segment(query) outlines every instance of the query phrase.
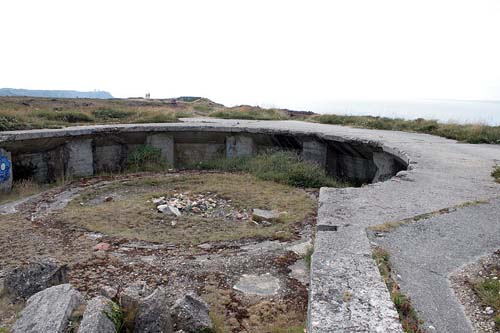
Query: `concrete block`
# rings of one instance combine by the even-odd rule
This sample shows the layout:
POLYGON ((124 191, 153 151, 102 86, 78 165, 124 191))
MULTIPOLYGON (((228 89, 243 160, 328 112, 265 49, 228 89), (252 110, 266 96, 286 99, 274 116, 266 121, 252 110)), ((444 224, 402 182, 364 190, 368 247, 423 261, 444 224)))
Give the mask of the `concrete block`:
POLYGON ((11 191, 12 185, 13 176, 12 169, 12 164, 11 153, 1 148, 0 149, 0 192, 7 193, 11 191))
POLYGON ((327 145, 324 143, 312 140, 310 141, 304 141, 303 144, 302 157, 303 155, 304 160, 314 162, 324 168, 326 166, 327 156, 327 145))
POLYGON ((146 143, 147 144, 160 149, 162 153, 162 155, 169 165, 173 166, 175 161, 174 156, 174 140, 172 136, 168 134, 162 133, 158 133, 156 134, 152 134, 147 136, 146 143))
POLYGON ((254 141, 251 137, 238 135, 239 136, 230 136, 226 138, 226 157, 231 158, 231 157, 246 156, 251 155, 255 153, 256 149, 254 141))
POLYGON ((119 144, 113 144, 115 145, 97 146, 94 149, 94 166, 95 172, 116 172, 121 170, 126 157, 126 153, 127 149, 126 146, 119 144))
POLYGON ((66 145, 67 159, 68 157, 67 164, 66 175, 71 177, 72 176, 80 177, 81 176, 90 176, 94 174, 93 156, 92 143, 92 139, 80 139, 68 142, 66 145))

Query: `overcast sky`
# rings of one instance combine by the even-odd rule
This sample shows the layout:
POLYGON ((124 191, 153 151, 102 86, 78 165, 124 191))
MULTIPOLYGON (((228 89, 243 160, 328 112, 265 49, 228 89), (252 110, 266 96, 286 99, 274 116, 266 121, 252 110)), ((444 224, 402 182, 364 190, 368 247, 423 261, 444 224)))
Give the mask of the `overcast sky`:
POLYGON ((228 104, 246 103, 268 105, 291 106, 340 99, 405 99, 428 98, 471 99, 500 99, 500 0, 418 0, 270 1, 204 0, 198 1, 52 0, 0 0, 0 87, 43 89, 107 90, 117 97, 142 96, 149 90, 152 97, 170 97, 184 95, 204 96, 228 104))

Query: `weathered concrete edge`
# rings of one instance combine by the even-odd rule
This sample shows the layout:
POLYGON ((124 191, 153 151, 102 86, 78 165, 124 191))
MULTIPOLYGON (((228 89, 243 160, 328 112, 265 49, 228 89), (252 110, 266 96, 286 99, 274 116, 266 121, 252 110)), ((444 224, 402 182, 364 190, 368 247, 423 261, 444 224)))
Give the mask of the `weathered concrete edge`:
POLYGON ((296 129, 262 128, 243 125, 235 126, 230 124, 226 125, 198 122, 200 123, 170 123, 136 124, 99 125, 87 126, 79 126, 57 129, 40 129, 30 130, 8 131, 0 132, 0 143, 49 138, 58 138, 88 136, 103 134, 143 132, 193 131, 235 133, 282 135, 303 136, 316 138, 321 140, 364 144, 378 147, 383 151, 390 154, 399 159, 408 166, 410 163, 410 158, 405 152, 400 150, 396 147, 389 147, 381 143, 380 141, 361 139, 355 136, 325 134, 320 132, 302 131, 296 129))
POLYGON ((349 218, 341 225, 333 225, 326 209, 331 201, 328 196, 332 193, 330 188, 322 188, 320 192, 316 237, 311 262, 311 275, 308 310, 308 332, 318 333, 335 332, 403 332, 398 315, 386 286, 372 257, 372 252, 370 244, 364 229, 351 224, 349 218))

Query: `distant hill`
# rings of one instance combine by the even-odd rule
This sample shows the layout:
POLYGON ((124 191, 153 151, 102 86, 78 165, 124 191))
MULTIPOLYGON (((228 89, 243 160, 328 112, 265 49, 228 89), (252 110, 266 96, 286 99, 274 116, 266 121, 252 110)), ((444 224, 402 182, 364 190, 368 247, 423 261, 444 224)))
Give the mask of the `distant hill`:
POLYGON ((104 91, 100 91, 82 92, 70 90, 34 90, 24 89, 4 88, 0 88, 0 96, 21 96, 34 97, 57 98, 82 98, 105 99, 109 99, 114 97, 108 92, 104 91))

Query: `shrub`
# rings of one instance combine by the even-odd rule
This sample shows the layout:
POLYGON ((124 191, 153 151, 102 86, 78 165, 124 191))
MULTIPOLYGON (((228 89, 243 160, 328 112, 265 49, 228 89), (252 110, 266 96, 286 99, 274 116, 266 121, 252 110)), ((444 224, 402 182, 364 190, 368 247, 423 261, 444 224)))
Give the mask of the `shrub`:
POLYGON ((24 129, 25 127, 17 118, 10 116, 0 116, 0 131, 4 131, 15 130, 24 129))
POLYGON ((62 112, 56 111, 41 111, 36 113, 37 116, 43 118, 50 120, 66 122, 71 123, 88 122, 92 122, 95 120, 92 116, 82 112, 74 111, 66 111, 62 112))
POLYGON ((134 113, 129 111, 124 111, 112 109, 98 109, 92 112, 92 113, 96 118, 103 119, 121 119, 129 117, 134 113))
POLYGON ((238 107, 230 108, 213 112, 209 116, 211 117, 227 119, 233 119, 256 120, 282 120, 289 119, 289 117, 286 113, 281 110, 275 109, 264 109, 257 107, 242 106, 238 107))
POLYGON ((297 187, 305 187, 318 188, 323 186, 334 187, 342 186, 335 179, 327 175, 324 169, 316 163, 305 161, 296 153, 288 151, 270 151, 253 156, 244 156, 240 157, 216 159, 198 163, 195 167, 201 169, 214 169, 226 171, 241 171, 250 173, 260 179, 272 181, 297 187))
POLYGON ((179 122, 177 114, 168 112, 151 112, 149 113, 145 113, 141 114, 139 119, 137 119, 137 123, 164 123, 179 122))
POLYGON ((194 110, 204 113, 207 113, 212 111, 213 109, 213 107, 209 105, 202 104, 198 104, 193 106, 194 110))
POLYGON ((167 161, 163 158, 161 150, 158 148, 153 147, 149 145, 140 145, 128 156, 127 161, 127 169, 134 172, 143 171, 158 171, 165 170, 168 166, 167 161))
POLYGON ((492 172, 491 176, 492 175, 495 178, 498 183, 500 183, 500 166, 496 166, 492 172))

